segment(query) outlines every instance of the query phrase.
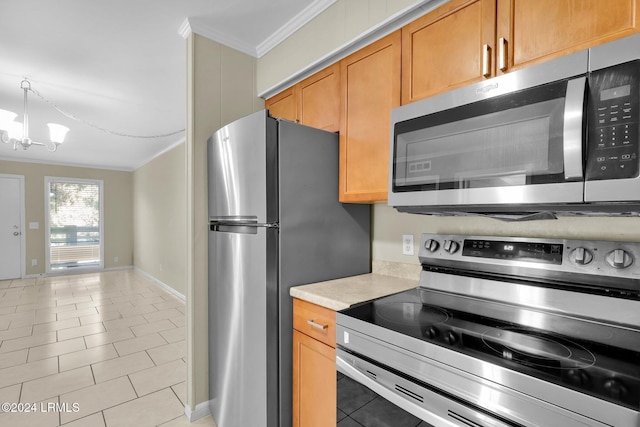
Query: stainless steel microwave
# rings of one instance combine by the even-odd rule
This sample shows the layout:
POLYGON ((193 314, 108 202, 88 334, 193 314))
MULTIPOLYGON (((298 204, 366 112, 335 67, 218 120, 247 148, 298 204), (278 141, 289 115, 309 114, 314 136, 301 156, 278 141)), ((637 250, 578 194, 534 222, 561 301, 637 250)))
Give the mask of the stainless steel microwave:
POLYGON ((635 35, 490 79, 394 109, 392 113, 389 191, 389 204, 401 211, 425 213, 438 212, 535 212, 543 210, 635 214, 640 210, 639 148, 640 98, 640 35, 635 35))

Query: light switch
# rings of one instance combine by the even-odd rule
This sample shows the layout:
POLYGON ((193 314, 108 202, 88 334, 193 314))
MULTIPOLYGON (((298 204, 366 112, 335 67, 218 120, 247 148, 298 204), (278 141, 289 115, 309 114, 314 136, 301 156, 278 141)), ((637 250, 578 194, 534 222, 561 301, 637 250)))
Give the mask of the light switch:
POLYGON ((37 222, 30 222, 29 225, 29 229, 39 229, 39 223, 37 222))

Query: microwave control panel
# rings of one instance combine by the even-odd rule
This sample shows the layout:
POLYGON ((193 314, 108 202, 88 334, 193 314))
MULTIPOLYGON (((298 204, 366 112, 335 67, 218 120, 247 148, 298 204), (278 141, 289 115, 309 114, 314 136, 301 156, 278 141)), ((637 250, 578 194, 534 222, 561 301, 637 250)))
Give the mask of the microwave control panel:
POLYGON ((639 170, 639 152, 640 76, 640 59, 593 72, 589 75, 588 122, 588 151, 586 169, 586 180, 624 179, 637 177, 639 170))

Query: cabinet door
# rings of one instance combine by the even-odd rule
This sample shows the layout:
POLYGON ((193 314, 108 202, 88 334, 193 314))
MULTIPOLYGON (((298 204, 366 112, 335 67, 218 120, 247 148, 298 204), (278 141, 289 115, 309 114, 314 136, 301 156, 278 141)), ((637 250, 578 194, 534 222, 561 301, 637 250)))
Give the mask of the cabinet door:
POLYGON ((298 122, 296 100, 296 87, 293 86, 270 98, 265 101, 265 108, 268 109, 271 116, 295 122, 298 122))
POLYGON ((505 40, 506 68, 500 72, 506 72, 513 68, 521 68, 528 65, 619 38, 639 31, 640 21, 640 1, 634 0, 498 0, 497 38, 505 40))
POLYGON ((362 49, 341 61, 342 116, 340 130, 340 184, 339 197, 341 202, 359 202, 368 203, 387 200, 390 127, 390 118, 391 110, 400 105, 401 34, 399 30, 362 49))
POLYGON ((327 427, 336 425, 336 382, 335 349, 324 344, 294 329, 293 334, 293 427, 327 427))
POLYGON ((301 123, 305 125, 337 133, 340 129, 339 121, 340 117, 340 71, 339 62, 319 72, 297 84, 298 108, 298 117, 301 123))
POLYGON ((453 88, 475 82, 494 75, 495 63, 491 58, 494 52, 496 0, 453 0, 402 28, 402 103, 406 104, 453 88))

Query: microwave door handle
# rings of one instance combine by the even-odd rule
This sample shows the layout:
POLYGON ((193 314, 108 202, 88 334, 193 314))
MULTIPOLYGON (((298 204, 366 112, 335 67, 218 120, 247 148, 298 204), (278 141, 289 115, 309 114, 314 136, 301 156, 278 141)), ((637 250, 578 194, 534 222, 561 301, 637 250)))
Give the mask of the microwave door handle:
POLYGON ((563 131, 564 137, 563 150, 565 179, 569 180, 576 179, 580 180, 583 179, 583 120, 585 93, 586 77, 580 77, 568 81, 567 86, 564 116, 564 127, 563 131))

